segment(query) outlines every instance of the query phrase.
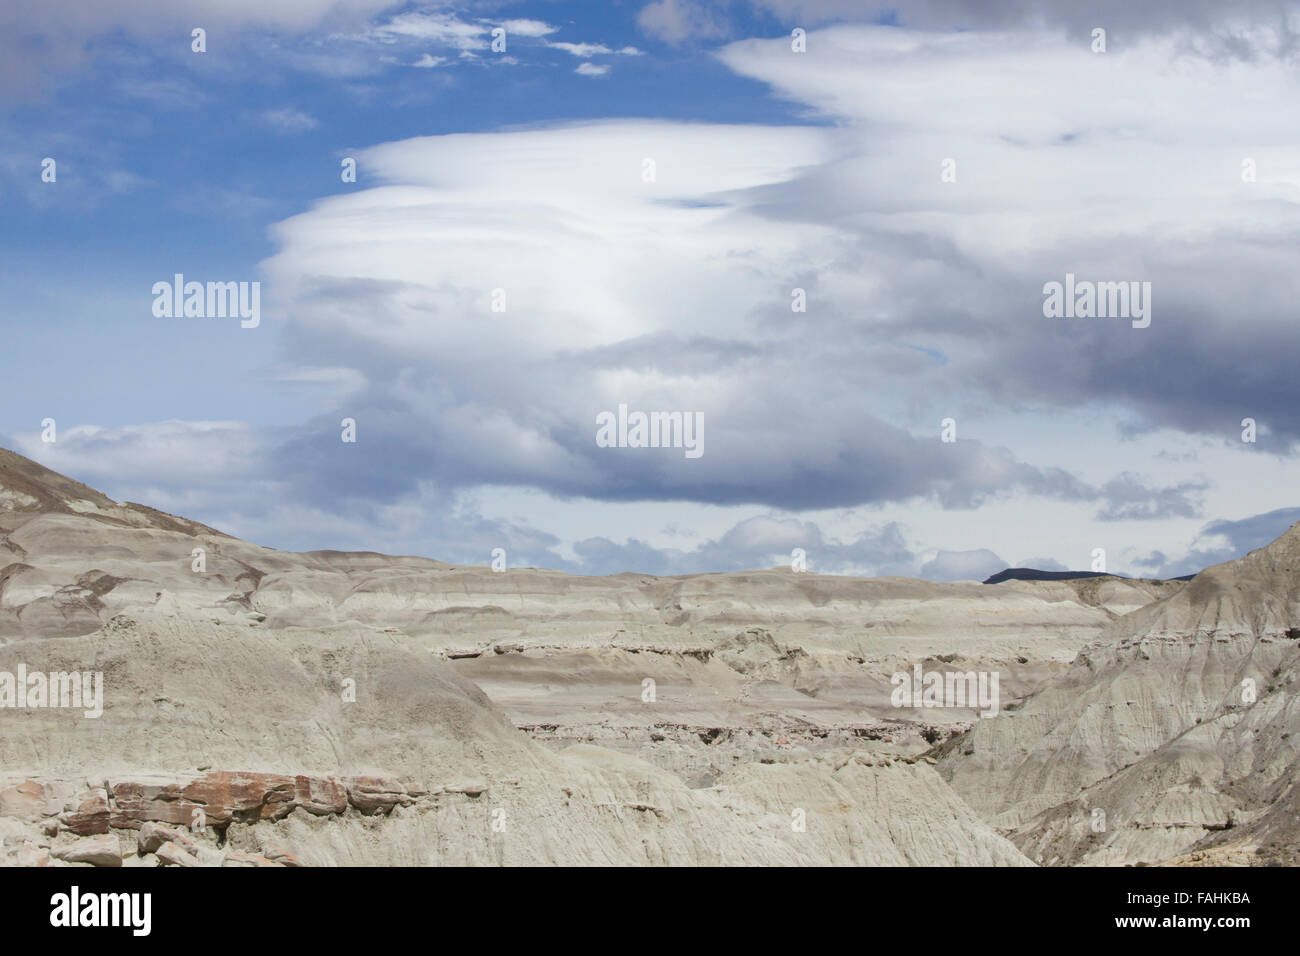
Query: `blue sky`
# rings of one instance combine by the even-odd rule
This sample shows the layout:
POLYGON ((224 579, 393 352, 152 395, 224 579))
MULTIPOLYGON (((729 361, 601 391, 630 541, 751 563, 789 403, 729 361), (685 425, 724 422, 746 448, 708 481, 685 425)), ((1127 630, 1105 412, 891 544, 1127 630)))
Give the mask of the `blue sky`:
POLYGON ((270 546, 360 548, 483 562, 500 545, 518 562, 592 573, 722 570, 778 564, 803 546, 815 571, 980 578, 1006 564, 1082 568, 1104 546, 1113 571, 1180 574, 1263 543, 1295 520, 1295 215, 1300 189, 1293 4, 1099 3, 1085 10, 1032 3, 639 0, 624 3, 144 2, 119 8, 56 0, 35 11, 0 11, 0 187, 5 401, 0 407, 0 443, 124 499, 147 502, 270 546), (708 452, 695 462, 665 449, 598 449, 594 415, 618 405, 702 413, 708 452), (1152 324, 1044 318, 1042 286, 1069 273, 1099 281, 1152 282, 1152 324), (153 316, 151 286, 180 272, 189 279, 262 283, 262 323, 153 316), (358 442, 339 441, 341 418, 358 420, 358 442), (340 181, 342 158, 358 159, 357 183, 340 181), (510 295, 506 314, 487 307, 496 287, 510 295), (1243 417, 1258 421, 1257 442, 1241 441, 1243 417), (57 160, 57 182, 41 181, 42 158, 57 160), (939 440, 944 418, 957 422, 957 443, 939 440), (191 51, 192 28, 206 29, 206 52, 191 51), (793 288, 805 289, 807 312, 790 311, 793 288), (58 422, 58 441, 41 441, 43 419, 58 422))
MULTIPOLYGON (((340 182, 339 159, 371 144, 410 137, 616 116, 764 123, 806 122, 797 106, 765 97, 760 83, 733 74, 704 51, 671 47, 636 29, 637 4, 551 3, 499 7, 520 17, 544 13, 555 30, 542 38, 507 36, 507 53, 520 61, 505 69, 483 56, 461 62, 443 45, 418 39, 381 45, 344 35, 282 35, 209 26, 207 54, 194 54, 188 29, 136 38, 114 29, 88 39, 85 68, 48 76, 41 88, 7 104, 4 126, 12 172, 53 155, 59 164, 57 190, 16 174, 4 190, 6 254, 0 273, 8 298, 17 353, 60 354, 69 366, 66 378, 53 379, 36 363, 7 370, 13 387, 7 406, 12 430, 36 415, 72 416, 93 395, 99 425, 125 425, 155 417, 162 393, 172 418, 238 418, 264 425, 290 424, 302 417, 302 406, 259 387, 257 371, 276 360, 279 326, 272 324, 254 341, 227 327, 169 328, 138 308, 139 288, 175 271, 250 276, 274 249, 266 225, 306 208, 316 199, 356 188, 340 182), (154 340, 169 362, 147 370, 157 388, 137 388, 139 337, 154 340), (615 50, 641 43, 644 55, 577 56, 544 42, 601 44, 615 50), (618 66, 597 81, 573 72, 581 63, 618 66), (343 75, 309 69, 296 56, 339 62, 343 75), (424 54, 445 56, 443 68, 411 68, 424 54), (32 275, 76 276, 76 292, 64 281, 30 282, 32 275), (104 304, 117 302, 115 318, 103 314, 104 304), (235 371, 243 387, 229 387, 235 371)), ((394 5, 371 25, 425 10, 438 16, 437 7, 394 5)), ((750 27, 772 29, 772 16, 745 10, 750 27)), ((511 19, 466 17, 478 27, 511 19)))

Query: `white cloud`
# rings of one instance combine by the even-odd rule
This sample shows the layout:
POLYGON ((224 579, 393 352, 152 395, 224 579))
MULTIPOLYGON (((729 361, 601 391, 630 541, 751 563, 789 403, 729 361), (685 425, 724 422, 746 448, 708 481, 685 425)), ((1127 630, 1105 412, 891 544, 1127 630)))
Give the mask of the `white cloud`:
MULTIPOLYGON (((1087 408, 1109 423, 1239 421, 1217 414, 1221 388, 1252 387, 1251 398, 1285 410, 1293 375, 1281 377, 1296 291, 1289 267, 1292 209, 1300 197, 1300 149, 1292 142, 1299 82, 1285 64, 1270 60, 1218 62, 1190 55, 1165 40, 1145 40, 1101 56, 1063 37, 843 27, 812 32, 807 55, 792 54, 787 38, 732 44, 718 53, 724 63, 811 110, 828 125, 777 127, 610 120, 500 133, 430 137, 372 147, 362 158, 374 187, 331 197, 275 228, 279 252, 264 265, 291 332, 313 343, 311 368, 284 371, 282 379, 337 388, 364 419, 368 462, 383 462, 388 502, 416 494, 417 476, 449 489, 496 484, 615 502, 678 500, 712 506, 824 509, 920 499, 968 509, 1001 492, 1077 500, 1082 506, 1058 558, 1087 552, 1103 490, 1113 499, 1099 514, 1131 524, 1217 512, 1212 488, 1232 467, 1208 462, 1194 483, 1149 474, 1119 442, 1093 442, 1091 485, 1048 466, 1072 452, 1051 450, 1052 430, 987 439, 992 412, 1087 408), (1069 271, 1122 280, 1155 273, 1157 310, 1151 330, 1044 322, 1039 289, 1069 271), (594 414, 619 406, 703 412, 706 454, 699 460, 594 448, 594 414), (1204 373, 1237 349, 1251 352, 1252 383, 1204 373), (935 422, 955 413, 963 439, 951 446, 937 442, 935 422), (1246 185, 1239 176, 1242 155, 1257 159, 1261 180, 1246 185), (805 290, 808 312, 790 311, 793 288, 805 290), (1136 88, 1163 107, 1152 111, 1129 95, 1136 88), (946 157, 956 159, 956 182, 940 178, 946 157), (507 312, 491 311, 494 289, 508 297, 507 312)), ((324 467, 312 438, 338 426, 332 410, 299 432, 283 458, 318 476, 321 497, 364 493, 374 474, 324 467)), ((398 21, 394 38, 464 44, 483 35, 452 18, 398 21)), ((926 574, 971 576, 989 556, 953 550, 927 563, 926 574)), ((581 73, 598 76, 603 45, 566 44, 581 73)), ((1017 552, 1046 554, 1054 545, 1016 538, 1017 552)), ((594 542, 591 551, 613 556, 629 545, 594 542)))
POLYGON ((446 58, 441 56, 435 57, 425 52, 420 59, 411 64, 413 67, 426 68, 433 68, 447 62, 446 58))
POLYGON ((264 123, 280 131, 290 133, 303 132, 316 128, 319 124, 315 118, 301 111, 286 107, 262 112, 261 117, 264 123))
POLYGON ((838 27, 810 33, 808 54, 793 54, 786 39, 736 42, 718 53, 725 64, 818 111, 840 129, 840 159, 805 178, 804 203, 822 224, 856 232, 876 284, 860 284, 838 270, 820 275, 822 293, 838 301, 876 301, 881 318, 927 331, 928 347, 948 357, 959 387, 1001 396, 1066 408, 1112 401, 1144 424, 1223 434, 1217 422, 1240 421, 1233 408, 1246 403, 1275 426, 1292 419, 1282 401, 1293 390, 1282 364, 1259 358, 1283 347, 1282 322, 1298 292, 1281 266, 1300 193, 1300 146, 1289 131, 1300 118, 1300 82, 1289 60, 1261 56, 1248 60, 1196 56, 1177 40, 1141 38, 1096 55, 1084 37, 1001 33, 929 33, 885 27, 838 27), (1153 282, 1153 328, 1139 331, 1103 322, 1076 323, 1071 329, 1042 319, 1042 286, 1071 272, 1104 280, 1153 282), (1260 169, 1257 182, 1242 181, 1246 157, 1260 169), (1074 357, 1064 365, 1045 359, 1065 350, 1074 357), (1209 384, 1189 394, 1188 374, 1209 384), (1244 364, 1254 369, 1248 385, 1236 370, 1244 364), (956 181, 941 177, 949 159, 956 181))
POLYGON ((965 552, 941 551, 931 560, 922 564, 919 570, 919 576, 934 581, 982 580, 1008 567, 1007 563, 995 553, 986 549, 980 549, 965 552))
POLYGON ((548 43, 547 46, 567 52, 577 57, 586 58, 600 54, 612 54, 614 50, 602 44, 580 43, 557 41, 548 43))
POLYGON ((720 38, 727 35, 730 29, 722 13, 694 0, 655 0, 640 10, 637 20, 638 27, 647 34, 671 44, 679 44, 689 40, 701 41, 720 38))
MULTIPOLYGON (((1300 86, 1290 65, 1279 61, 1227 64, 1185 56, 1174 42, 1155 41, 1094 55, 1086 43, 1037 35, 1033 44, 1014 34, 932 34, 885 27, 840 27, 812 33, 816 54, 792 54, 787 40, 746 40, 722 48, 719 58, 738 73, 769 83, 784 96, 807 104, 852 129, 844 144, 855 156, 841 171, 857 183, 890 182, 890 190, 868 189, 853 211, 869 208, 909 221, 988 257, 1022 252, 1067 239, 1145 233, 1154 226, 1160 239, 1240 223, 1244 199, 1300 201, 1300 148, 1275 124, 1263 130, 1251 103, 1285 102, 1287 116, 1300 119, 1294 96, 1300 86), (1240 161, 1247 154, 1265 156, 1272 174, 1260 190, 1243 189, 1240 161), (957 183, 942 183, 938 167, 949 156, 957 162, 957 183), (1138 86, 1165 108, 1154 112, 1128 94, 1138 86)), ((1285 206, 1252 203, 1252 214, 1280 226, 1285 206)))
POLYGON ((576 57, 585 59, 598 55, 630 55, 635 56, 644 54, 634 46, 626 46, 615 50, 603 44, 595 43, 577 43, 561 41, 553 41, 546 44, 550 48, 562 50, 576 57))
MULTIPOLYGON (((313 276, 331 275, 342 281, 401 282, 405 291, 375 290, 396 312, 390 321, 355 327, 356 333, 392 347, 461 360, 513 351, 518 354, 615 344, 628 337, 662 331, 695 332, 696 324, 681 306, 696 297, 722 317, 733 288, 718 288, 728 273, 751 285, 755 272, 785 271, 782 258, 794 245, 780 236, 817 235, 818 229, 765 228, 737 192, 781 181, 827 154, 825 132, 807 127, 734 127, 619 120, 534 131, 428 137, 384 145, 366 151, 362 162, 374 177, 393 185, 326 199, 313 210, 275 227, 282 251, 267 263, 287 295, 312 295, 313 276), (430 322, 428 316, 488 307, 489 291, 506 285, 517 308, 527 307, 532 318, 505 343, 493 328, 480 323, 430 322), (656 163, 657 183, 643 183, 643 161, 650 157, 656 163), (744 261, 726 262, 726 250, 744 251, 744 261), (770 248, 754 239, 771 232, 770 248), (680 205, 710 200, 723 206, 680 205), (661 287, 670 274, 677 291, 661 287)), ((743 330, 746 323, 740 315, 713 323, 714 335, 743 330)), ((313 325, 334 321, 314 307, 301 320, 313 325)))
POLYGON ((810 170, 834 161, 835 132, 814 128, 618 121, 518 132, 428 137, 366 150, 361 162, 385 186, 331 198, 275 229, 282 250, 264 265, 295 324, 331 342, 341 362, 354 350, 402 370, 365 370, 375 389, 363 398, 387 407, 388 451, 452 484, 502 480, 588 495, 759 502, 786 507, 930 496, 966 507, 995 492, 1023 486, 1048 495, 1087 495, 1069 476, 1030 468, 1006 451, 968 442, 951 449, 899 427, 886 401, 867 408, 855 400, 864 368, 883 379, 902 374, 920 388, 932 360, 838 330, 834 311, 792 318, 790 291, 822 270, 866 303, 875 280, 845 258, 856 239, 850 230, 771 216, 768 210, 810 170), (697 411, 706 416, 708 451, 698 462, 674 454, 642 459, 596 449, 595 415, 619 406, 697 411), (492 313, 493 289, 506 296, 507 312, 492 313), (654 182, 642 177, 653 162, 654 182))
POLYGON ((356 369, 338 366, 324 367, 290 365, 271 371, 268 377, 272 380, 289 385, 313 386, 324 388, 340 396, 362 389, 367 383, 366 376, 356 369))
POLYGON ((38 4, 0 3, 0 93, 17 94, 40 92, 50 73, 81 68, 88 63, 94 48, 91 39, 113 32, 168 44, 178 54, 189 55, 190 29, 200 25, 209 32, 209 49, 214 51, 244 32, 258 30, 296 36, 315 31, 362 30, 369 17, 401 5, 400 0, 282 0, 270 4, 264 0, 135 0, 128 4, 87 3, 82 0, 43 0, 38 4))
POLYGON ((593 77, 603 76, 610 71, 609 65, 599 65, 588 62, 584 62, 575 68, 575 72, 581 75, 593 77))
POLYGON ((247 477, 257 471, 263 450, 254 430, 245 423, 229 421, 172 421, 108 428, 92 425, 78 425, 59 429, 56 443, 44 443, 38 433, 18 436, 17 451, 64 475, 75 475, 92 486, 141 481, 209 486, 226 485, 247 477))
POLYGON ((542 21, 527 19, 510 19, 502 22, 501 26, 505 28, 508 36, 515 35, 534 38, 542 37, 556 32, 558 28, 542 21))
POLYGON ((1178 309, 1177 291, 1233 317, 1244 300, 1285 313, 1294 296, 1259 247, 1261 226, 1284 256, 1289 169, 1300 170, 1300 152, 1244 103, 1296 103, 1296 80, 1276 62, 1211 64, 1157 42, 1100 56, 1062 39, 843 27, 811 33, 812 55, 793 55, 786 39, 735 43, 718 54, 729 66, 819 110, 834 126, 781 128, 610 121, 496 134, 442 136, 388 144, 367 151, 365 163, 386 186, 331 198, 276 229, 282 251, 266 264, 295 322, 350 349, 399 360, 404 376, 368 367, 369 400, 405 408, 418 443, 403 452, 450 482, 511 481, 564 494, 814 507, 924 498, 975 508, 991 494, 1016 491, 1097 504, 1104 482, 1134 468, 1117 449, 1090 484, 963 432, 964 440, 946 447, 933 438, 938 408, 1022 402, 1041 408, 1092 402, 1098 393, 1146 412, 1160 381, 1124 373, 1123 358, 1150 346, 1195 348, 1196 338, 1162 339, 1160 312, 1147 338, 1125 327, 1079 326, 1067 365, 1047 361, 1067 330, 1042 320, 1040 288, 1069 270, 1128 280, 1128 269, 1152 269, 1165 242, 1179 257, 1199 249, 1175 282, 1158 282, 1158 309, 1178 309), (701 460, 597 454, 590 441, 595 413, 621 404, 704 412, 708 450, 701 460), (1230 257, 1262 282, 1247 293, 1245 277, 1226 282, 1204 266, 1242 226, 1243 207, 1251 209, 1249 250, 1230 257), (1270 157, 1267 183, 1241 184, 1236 153, 1243 141, 1270 157), (1145 89, 1171 107, 1152 114, 1127 94, 1145 89), (490 311, 494 288, 508 296, 508 321, 490 311), (943 183, 941 162, 956 156, 958 181, 943 183), (790 312, 793 288, 805 289, 808 312, 790 312))
POLYGON ((453 49, 470 51, 488 48, 489 26, 483 23, 463 20, 452 13, 412 11, 400 14, 383 23, 372 28, 369 35, 376 39, 391 42, 401 39, 411 39, 436 43, 453 49))

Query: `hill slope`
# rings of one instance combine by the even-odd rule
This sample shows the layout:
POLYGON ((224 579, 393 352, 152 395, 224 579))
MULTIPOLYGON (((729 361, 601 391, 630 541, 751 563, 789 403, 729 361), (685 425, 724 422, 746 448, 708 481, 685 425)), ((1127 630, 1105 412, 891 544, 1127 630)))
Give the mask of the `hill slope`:
POLYGON ((1155 862, 1209 848, 1236 846, 1265 860, 1293 857, 1296 833, 1294 782, 1300 778, 1300 714, 1295 695, 1300 632, 1300 525, 1296 525, 1271 544, 1240 559, 1204 570, 1187 586, 1113 622, 1094 645, 1081 652, 1068 671, 1031 695, 1019 710, 975 726, 968 736, 943 747, 942 771, 961 795, 993 824, 1013 830, 1013 840, 1032 857, 1044 863, 1118 863, 1155 862))
POLYGON ((933 599, 994 611, 987 635, 965 640, 971 653, 1006 656, 1041 636, 1043 652, 1022 666, 1027 686, 1104 623, 1094 607, 1057 607, 1026 594, 909 582, 858 582, 772 572, 662 579, 631 575, 591 579, 520 568, 502 574, 425 559, 333 552, 290 554, 245 543, 197 523, 124 504, 7 452, 0 473, 0 676, 34 672, 102 675, 102 715, 86 716, 86 707, 0 709, 0 862, 33 865, 196 863, 211 864, 650 863, 1026 865, 1025 856, 971 812, 919 753, 919 731, 854 699, 855 687, 874 687, 878 710, 888 697, 881 675, 894 640, 910 654, 962 643, 933 599), (863 624, 879 626, 881 638, 862 638, 863 624))

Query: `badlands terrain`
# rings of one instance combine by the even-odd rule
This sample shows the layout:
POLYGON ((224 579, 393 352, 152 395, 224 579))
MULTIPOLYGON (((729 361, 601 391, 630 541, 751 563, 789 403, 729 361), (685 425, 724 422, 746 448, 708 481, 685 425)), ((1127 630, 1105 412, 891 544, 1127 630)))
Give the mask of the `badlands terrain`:
POLYGON ((1297 863, 1297 655, 1300 644, 1300 526, 1249 556, 1177 582, 1097 578, 941 584, 898 578, 859 579, 775 570, 662 578, 632 573, 598 578, 516 567, 504 571, 373 553, 285 553, 236 540, 210 527, 107 496, 0 449, 0 671, 102 673, 102 715, 75 708, 0 706, 0 864, 34 866, 580 864, 1187 865, 1297 863), (891 703, 892 674, 922 671, 998 674, 998 715, 981 718, 978 707, 902 708, 891 703))

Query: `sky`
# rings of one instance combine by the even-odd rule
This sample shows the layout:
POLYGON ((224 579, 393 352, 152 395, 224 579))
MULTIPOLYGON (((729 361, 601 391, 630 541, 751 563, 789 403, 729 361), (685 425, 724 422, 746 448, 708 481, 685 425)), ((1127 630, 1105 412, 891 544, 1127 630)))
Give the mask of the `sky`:
POLYGON ((816 572, 977 580, 1008 566, 1092 570, 1147 576, 1181 576, 1263 545, 1296 521, 1300 187, 1300 4, 1276 0, 1041 3, 1028 0, 792 0, 424 3, 220 0, 22 3, 0 2, 0 444, 121 499, 145 503, 273 548, 386 551, 483 565, 499 547, 509 564, 587 573, 681 574, 789 565, 797 548, 816 572), (258 316, 164 314, 154 287, 180 273, 188 283, 258 283, 258 316), (598 421, 620 409, 698 420, 698 451, 599 440, 598 421), (1050 287, 1106 283, 1119 315, 1051 313, 1050 287))

